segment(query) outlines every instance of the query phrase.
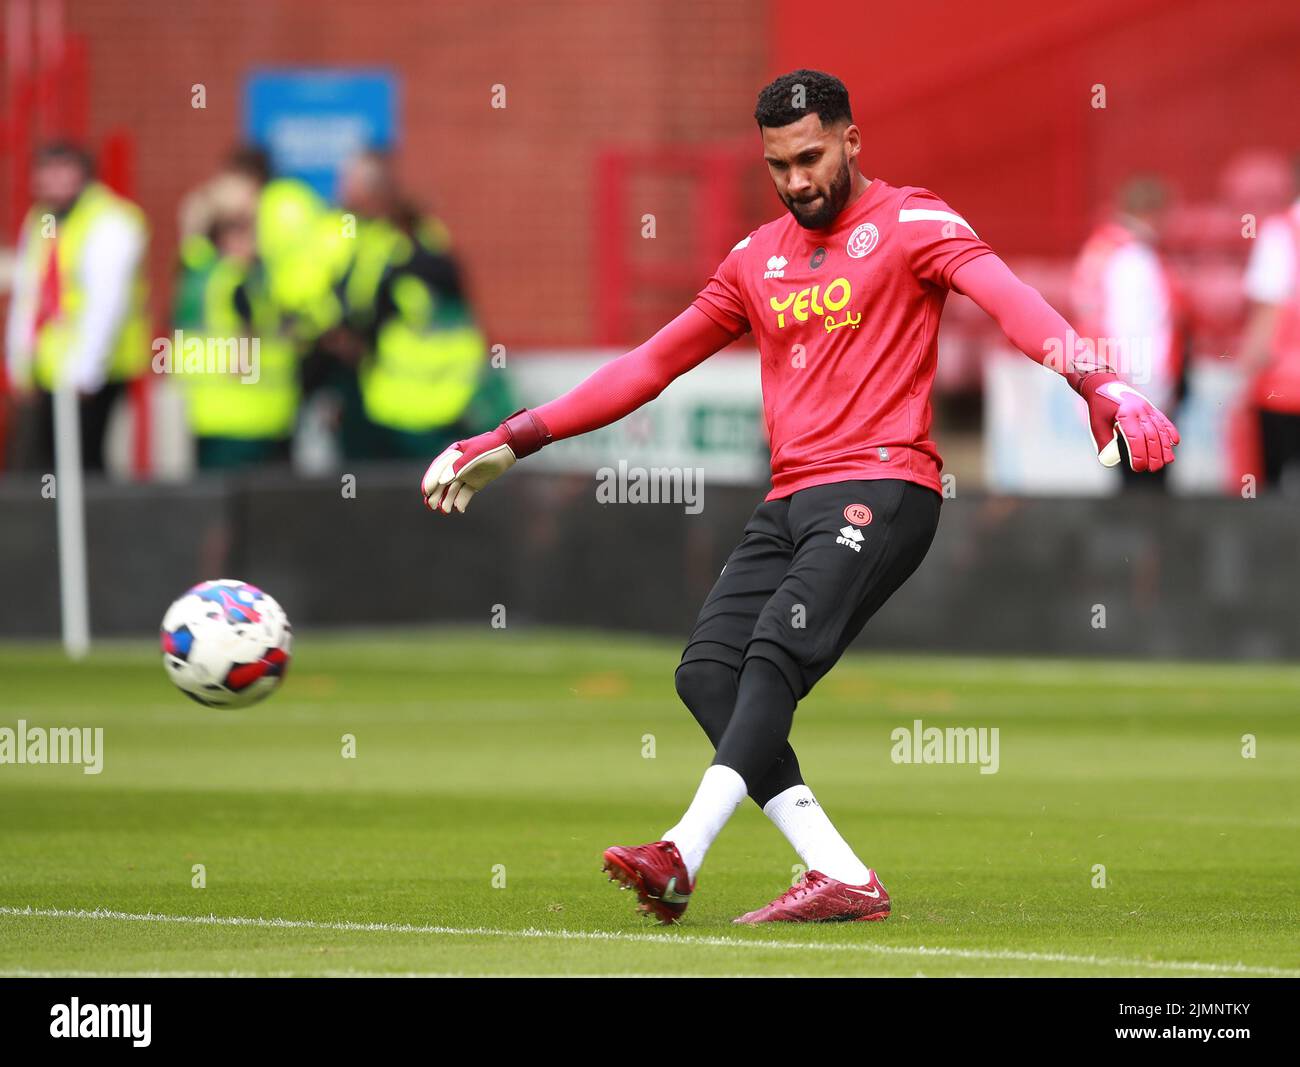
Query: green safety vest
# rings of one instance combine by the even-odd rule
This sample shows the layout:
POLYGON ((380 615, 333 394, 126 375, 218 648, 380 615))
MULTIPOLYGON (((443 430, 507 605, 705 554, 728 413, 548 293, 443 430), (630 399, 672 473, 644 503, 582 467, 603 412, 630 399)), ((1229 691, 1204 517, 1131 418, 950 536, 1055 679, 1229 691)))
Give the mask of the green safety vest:
POLYGON ((182 240, 180 248, 180 261, 175 283, 172 318, 173 325, 186 330, 202 330, 204 311, 204 303, 208 280, 219 258, 216 248, 206 236, 192 235, 182 240))
POLYGON ((256 222, 258 250, 266 271, 270 296, 278 307, 292 316, 300 338, 309 341, 337 323, 342 311, 333 289, 354 242, 343 234, 344 216, 329 207, 311 187, 294 178, 278 178, 266 184, 259 199, 256 222))
POLYGON ((185 338, 184 350, 172 353, 177 378, 185 385, 190 428, 196 436, 247 440, 284 439, 294 431, 299 399, 297 347, 280 333, 280 321, 259 268, 251 269, 233 260, 221 258, 211 269, 204 295, 204 328, 198 336, 185 338), (241 350, 257 354, 257 381, 245 380, 234 357, 241 350), (252 307, 252 324, 245 322, 235 306, 235 294, 242 285, 252 307), (188 351, 197 342, 203 343, 204 352, 188 351))
MULTIPOLYGON (((118 196, 96 181, 88 184, 65 217, 55 222, 55 242, 60 291, 60 315, 42 325, 35 339, 34 379, 41 389, 52 391, 57 387, 66 357, 79 336, 86 295, 81 270, 85 241, 94 223, 110 213, 118 213, 140 232, 142 242, 148 239, 148 226, 143 212, 133 203, 118 196)), ((147 285, 143 255, 132 284, 129 309, 112 346, 106 376, 109 381, 127 381, 148 369, 150 358, 150 323, 147 308, 147 285)), ((44 210, 34 206, 23 223, 26 243, 25 269, 36 281, 39 290, 47 268, 50 241, 42 235, 44 210)))
POLYGON ((398 313, 379 326, 374 353, 359 369, 359 382, 364 410, 373 423, 414 434, 451 425, 466 411, 477 390, 480 371, 486 359, 486 341, 478 329, 461 314, 458 321, 446 321, 447 315, 436 315, 435 298, 423 281, 408 273, 395 279, 392 292, 398 313))
POLYGON ((355 250, 347 267, 342 286, 347 322, 356 329, 365 329, 373 320, 376 298, 380 285, 387 270, 408 260, 413 252, 411 241, 395 227, 384 220, 363 220, 358 227, 355 242, 355 250))
MULTIPOLYGON (((416 249, 411 239, 386 219, 365 219, 358 224, 355 242, 355 250, 345 268, 342 289, 348 323, 358 329, 367 328, 373 318, 376 296, 386 272, 408 262, 416 249)), ((421 220, 416 230, 415 238, 427 251, 445 253, 450 247, 450 235, 441 220, 432 217, 421 220)))

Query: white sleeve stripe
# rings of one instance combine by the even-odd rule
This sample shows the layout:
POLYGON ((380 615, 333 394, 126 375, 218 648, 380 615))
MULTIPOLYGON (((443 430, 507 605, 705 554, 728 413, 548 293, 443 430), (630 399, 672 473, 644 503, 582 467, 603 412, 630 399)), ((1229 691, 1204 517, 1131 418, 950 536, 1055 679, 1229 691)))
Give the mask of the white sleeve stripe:
POLYGON ((751 237, 748 236, 732 247, 732 252, 745 248, 749 243, 751 237))
POLYGON ((945 211, 925 209, 900 209, 899 216, 899 222, 919 221, 939 221, 952 222, 965 226, 977 240, 978 236, 970 225, 962 218, 954 213, 945 211))

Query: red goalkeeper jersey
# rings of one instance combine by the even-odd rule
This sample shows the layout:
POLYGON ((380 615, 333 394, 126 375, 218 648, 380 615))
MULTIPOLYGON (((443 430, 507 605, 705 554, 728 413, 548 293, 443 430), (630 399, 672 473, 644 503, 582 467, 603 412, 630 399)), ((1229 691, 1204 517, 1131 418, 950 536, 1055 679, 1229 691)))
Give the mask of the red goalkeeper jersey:
POLYGON ((941 458, 929 434, 932 419, 930 397, 936 367, 938 323, 954 270, 992 249, 937 195, 916 187, 895 187, 877 178, 824 230, 805 230, 788 214, 758 228, 732 248, 693 305, 736 336, 752 329, 760 352, 763 401, 772 454, 772 488, 766 499, 780 499, 808 487, 843 480, 897 478, 940 489, 941 458))

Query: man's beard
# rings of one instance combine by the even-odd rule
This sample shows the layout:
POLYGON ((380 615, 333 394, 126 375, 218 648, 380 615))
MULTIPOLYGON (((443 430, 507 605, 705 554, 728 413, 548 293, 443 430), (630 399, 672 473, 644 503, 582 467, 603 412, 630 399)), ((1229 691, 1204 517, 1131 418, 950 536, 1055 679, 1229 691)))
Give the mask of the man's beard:
POLYGON ((806 229, 813 230, 823 229, 830 225, 847 203, 852 187, 852 178, 847 159, 843 167, 832 181, 829 191, 820 204, 811 214, 806 211, 797 211, 795 203, 783 197, 784 202, 797 222, 806 229))

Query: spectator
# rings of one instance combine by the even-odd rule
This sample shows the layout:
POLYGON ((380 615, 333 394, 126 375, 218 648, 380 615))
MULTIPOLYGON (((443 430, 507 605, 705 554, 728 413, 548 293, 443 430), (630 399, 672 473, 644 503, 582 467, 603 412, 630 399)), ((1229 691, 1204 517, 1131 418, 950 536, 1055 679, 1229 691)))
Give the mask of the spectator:
MULTIPOLYGON (((1158 244, 1169 201, 1168 189, 1160 179, 1142 175, 1129 180, 1120 191, 1113 214, 1087 240, 1077 259, 1071 284, 1071 296, 1079 328, 1097 347, 1097 352, 1146 395, 1153 404, 1176 419, 1176 409, 1184 396, 1190 331, 1185 299, 1158 244)), ((1133 472, 1126 454, 1120 468, 1126 488, 1158 489, 1164 485, 1167 467, 1157 472, 1133 472)))
POLYGON ((173 325, 184 330, 202 330, 204 323, 204 301, 208 280, 219 258, 219 253, 213 242, 214 228, 223 220, 253 218, 256 213, 261 186, 248 176, 228 169, 198 187, 183 199, 179 212, 180 251, 178 273, 173 308, 173 325))
POLYGON ((299 402, 298 346, 278 305, 272 300, 265 267, 257 255, 252 201, 241 211, 237 198, 214 218, 206 235, 215 255, 203 279, 197 336, 184 340, 183 351, 175 353, 178 377, 185 387, 189 425, 197 443, 197 457, 200 470, 225 470, 275 462, 288 462, 299 402), (201 347, 202 359, 190 358, 195 345, 201 347))
POLYGON ((1261 485, 1300 492, 1300 198, 1285 210, 1265 219, 1259 229, 1245 275, 1244 290, 1250 305, 1240 358, 1247 372, 1252 375, 1251 400, 1257 413, 1263 467, 1261 485))
POLYGON ((75 144, 60 142, 47 145, 36 154, 33 178, 35 201, 22 226, 17 249, 13 296, 6 331, 9 376, 21 407, 30 413, 32 449, 28 467, 47 471, 53 466, 53 390, 66 383, 79 393, 82 463, 88 471, 104 470, 104 435, 114 406, 129 381, 148 369, 150 349, 144 266, 149 231, 141 209, 95 180, 92 158, 75 144))
POLYGON ((341 179, 341 206, 357 219, 352 253, 338 289, 343 310, 343 327, 330 338, 327 346, 343 367, 342 447, 345 457, 366 459, 429 458, 463 433, 486 363, 485 343, 474 323, 445 225, 438 219, 422 215, 400 194, 388 155, 368 151, 348 162, 341 179))

